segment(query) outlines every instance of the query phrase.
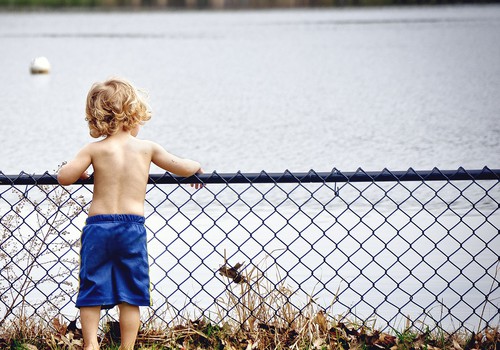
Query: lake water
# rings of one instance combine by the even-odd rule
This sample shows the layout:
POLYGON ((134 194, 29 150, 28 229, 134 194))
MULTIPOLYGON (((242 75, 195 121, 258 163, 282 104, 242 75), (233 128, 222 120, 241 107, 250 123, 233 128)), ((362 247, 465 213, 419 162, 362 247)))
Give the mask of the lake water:
MULTIPOLYGON (((61 161, 71 158, 80 147, 91 140, 84 119, 85 96, 92 83, 113 76, 124 76, 149 93, 153 116, 140 133, 140 137, 154 139, 175 154, 200 160, 207 171, 229 172, 329 170, 336 167, 344 171, 414 168, 427 169, 437 166, 442 169, 500 167, 500 5, 479 6, 379 8, 357 9, 184 12, 122 12, 0 13, 1 73, 0 109, 2 144, 0 151, 0 171, 7 174, 53 172, 61 161), (53 66, 51 75, 29 75, 29 62, 35 56, 46 56, 53 66)), ((478 242, 477 247, 484 247, 487 242, 498 243, 499 209, 492 207, 495 214, 486 219, 473 213, 467 214, 465 232, 479 229, 489 239, 478 242)), ((229 239, 233 241, 244 240, 255 221, 240 224, 229 239)), ((366 229, 355 232, 368 237, 380 227, 379 218, 366 216, 366 229)), ((209 237, 225 242, 218 248, 238 250, 221 230, 212 229, 209 237)), ((444 217, 434 225, 448 229, 457 227, 456 217, 444 217)), ((442 299, 455 301, 468 285, 468 281, 460 282, 460 287, 442 299)), ((376 243, 366 249, 378 250, 377 235, 398 234, 384 227, 371 237, 376 243)), ((349 228, 358 218, 345 215, 340 220, 332 207, 338 223, 349 228)), ((201 233, 192 227, 183 234, 183 239, 194 239, 201 233)), ((334 289, 343 284, 327 273, 328 288, 334 289)), ((356 243, 345 239, 339 248, 348 252, 356 243)), ((175 256, 158 264, 151 269, 176 264, 175 256)), ((204 262, 217 267, 221 257, 215 254, 204 262)), ((319 227, 330 227, 332 218, 315 221, 319 227)), ((462 314, 454 309, 455 318, 465 319, 471 310, 465 308, 462 314)), ((153 217, 148 224, 159 229, 165 224, 153 217)), ((151 253, 161 254, 165 249, 159 244, 151 246, 151 253)), ((211 225, 209 218, 200 217, 198 228, 211 225)), ((478 286, 487 293, 491 281, 484 279, 478 286)), ((355 267, 341 278, 354 278, 359 272, 355 267)), ((183 227, 185 219, 174 218, 169 224, 183 227)), ((439 291, 443 281, 433 280, 427 283, 439 291)), ((341 261, 340 250, 328 257, 335 262, 341 261)), ((495 307, 487 310, 488 317, 499 317, 495 307)), ((402 265, 395 273, 399 278, 408 272, 402 265)), ((341 228, 334 238, 342 243, 344 233, 341 228)), ((360 295, 347 295, 345 303, 353 302, 360 295)), ((198 212, 186 209, 186 215, 197 218, 198 212)), ((283 266, 294 260, 283 254, 283 266)), ((210 200, 209 196, 200 194, 194 200, 210 200)), ((272 239, 273 235, 260 229, 259 234, 272 239)), ((200 262, 193 260, 186 263, 194 269, 200 262)), ((351 261, 363 265, 364 255, 351 261)), ((392 222, 385 223, 397 226, 408 217, 392 222)), ((279 228, 283 218, 269 223, 279 228)), ((233 225, 232 217, 218 225, 233 225)), ((326 257, 331 245, 321 245, 326 257)), ((415 233, 410 229, 401 233, 412 237, 415 233)), ((488 195, 498 198, 498 187, 488 195)), ((362 291, 365 286, 361 283, 352 287, 362 291)), ((235 217, 249 213, 244 207, 235 217)), ((426 301, 435 295, 418 295, 426 301)), ((372 296, 382 303, 384 295, 372 296)), ((480 299, 484 297, 480 292, 472 295, 480 299)), ((200 248, 205 254, 212 246, 200 248)), ((486 256, 496 261, 495 253, 486 256)), ((429 270, 416 272, 425 276, 429 270)))
POLYGON ((408 168, 427 169, 437 166, 442 169, 500 167, 500 5, 483 6, 425 7, 308 10, 302 9, 269 11, 73 13, 0 13, 1 71, 0 107, 2 144, 0 151, 0 170, 9 174, 53 171, 61 161, 71 158, 81 146, 90 141, 84 117, 85 96, 92 83, 113 76, 124 76, 149 93, 153 116, 141 132, 140 137, 154 139, 173 153, 201 161, 208 172, 308 170, 327 171, 335 167, 343 171, 380 169, 403 170, 408 168), (30 60, 37 56, 46 56, 52 64, 52 73, 46 77, 29 75, 30 60))

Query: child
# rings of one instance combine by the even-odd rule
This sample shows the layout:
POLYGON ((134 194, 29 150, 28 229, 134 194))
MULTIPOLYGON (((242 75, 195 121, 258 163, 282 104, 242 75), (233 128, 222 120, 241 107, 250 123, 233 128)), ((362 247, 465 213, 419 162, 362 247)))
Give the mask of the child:
MULTIPOLYGON (((133 349, 140 324, 139 306, 150 306, 149 270, 144 223, 144 203, 151 162, 165 170, 184 177, 204 173, 198 162, 174 156, 156 143, 136 138, 141 126, 152 117, 148 107, 132 84, 122 79, 111 79, 104 82, 94 84, 87 96, 86 115, 91 137, 104 139, 87 145, 81 149, 74 159, 62 166, 58 173, 58 180, 61 185, 69 185, 80 179, 90 178, 86 170, 92 165, 94 173, 94 190, 88 218, 82 232, 81 247, 80 286, 76 304, 80 311, 85 350, 99 350, 97 334, 101 308, 110 308, 118 304, 121 336, 121 349, 133 349)), ((193 186, 199 189, 200 183, 193 186)))

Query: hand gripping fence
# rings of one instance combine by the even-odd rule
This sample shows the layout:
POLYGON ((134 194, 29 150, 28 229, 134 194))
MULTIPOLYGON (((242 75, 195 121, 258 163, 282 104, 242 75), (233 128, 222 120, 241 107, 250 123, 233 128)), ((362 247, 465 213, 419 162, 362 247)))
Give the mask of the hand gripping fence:
MULTIPOLYGON (((438 327, 453 332, 463 329, 470 331, 499 325, 500 290, 499 285, 500 169, 465 170, 461 168, 457 170, 405 171, 357 172, 308 172, 207 174, 185 178, 164 174, 150 175, 145 207, 152 294, 152 306, 144 317, 170 325, 183 320, 203 317, 215 322, 272 322, 280 318, 290 322, 308 308, 325 311, 329 316, 368 322, 375 321, 383 330, 409 322, 415 328, 438 327), (206 186, 198 191, 184 184, 202 181, 206 186)), ((74 306, 78 285, 79 237, 92 196, 92 178, 68 187, 58 187, 55 174, 30 175, 23 172, 15 176, 0 173, 0 325, 24 315, 51 317, 58 315, 73 321, 78 314, 74 306)))

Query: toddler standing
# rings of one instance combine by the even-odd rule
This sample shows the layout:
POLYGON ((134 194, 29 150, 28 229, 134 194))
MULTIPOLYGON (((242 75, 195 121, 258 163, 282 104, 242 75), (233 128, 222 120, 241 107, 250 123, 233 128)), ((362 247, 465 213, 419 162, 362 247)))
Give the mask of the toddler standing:
MULTIPOLYGON (((99 350, 97 335, 101 308, 110 308, 118 305, 121 336, 121 349, 133 349, 140 324, 139 306, 150 306, 149 271, 146 231, 144 225, 144 204, 151 163, 177 175, 185 177, 204 173, 198 162, 173 156, 157 143, 136 138, 141 126, 152 117, 147 105, 138 92, 128 81, 121 79, 112 79, 93 85, 87 96, 86 118, 91 136, 95 138, 104 137, 104 139, 88 144, 81 149, 73 160, 62 166, 58 173, 58 182, 62 185, 69 185, 80 179, 89 179, 87 169, 93 166, 94 188, 92 201, 81 238, 80 286, 76 304, 80 311, 85 350, 99 350)), ((199 188, 201 183, 193 186, 199 188)))

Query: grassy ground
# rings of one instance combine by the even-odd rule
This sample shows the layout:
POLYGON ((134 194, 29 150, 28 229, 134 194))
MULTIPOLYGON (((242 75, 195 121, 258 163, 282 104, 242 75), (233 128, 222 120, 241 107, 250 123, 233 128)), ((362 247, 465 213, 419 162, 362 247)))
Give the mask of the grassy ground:
MULTIPOLYGON (((473 349, 490 350, 500 349, 500 336, 498 327, 485 329, 481 332, 462 333, 456 332, 451 335, 441 330, 427 331, 417 330, 408 325, 399 331, 395 330, 389 333, 379 331, 370 327, 348 322, 341 322, 329 317, 320 311, 311 317, 299 317, 289 326, 256 322, 253 328, 249 329, 249 324, 217 325, 205 320, 195 320, 167 328, 155 328, 145 325, 139 333, 136 349, 147 350, 180 349, 282 349, 381 350, 385 349, 392 350, 469 350, 473 349)), ((74 323, 66 324, 55 318, 50 324, 42 320, 20 319, 3 327, 0 337, 0 349, 29 350, 81 350, 83 343, 80 330, 76 328, 74 323)), ((119 349, 119 336, 116 323, 107 323, 104 327, 105 331, 101 337, 101 349, 106 350, 119 349)))
MULTIPOLYGON (((242 349, 246 350, 283 349, 362 350, 500 350, 499 324, 492 327, 476 326, 477 332, 456 331, 450 333, 436 325, 428 326, 423 322, 406 319, 397 329, 391 327, 389 331, 376 329, 376 320, 352 320, 341 315, 335 316, 333 311, 334 303, 327 309, 320 307, 311 297, 302 307, 290 302, 292 292, 283 281, 279 286, 269 282, 257 267, 248 268, 244 273, 239 271, 240 263, 232 267, 225 263, 218 272, 227 278, 228 285, 225 293, 216 302, 217 310, 216 323, 203 318, 193 320, 185 315, 180 315, 168 325, 159 321, 168 317, 158 317, 141 326, 135 349, 146 350, 183 349, 242 349)), ((81 350, 84 343, 76 321, 68 323, 59 318, 48 320, 38 316, 28 317, 22 312, 12 313, 10 320, 0 324, 0 349, 27 350, 81 350)), ((100 337, 102 350, 117 350, 119 346, 119 322, 105 322, 102 326, 103 331, 100 337)))

